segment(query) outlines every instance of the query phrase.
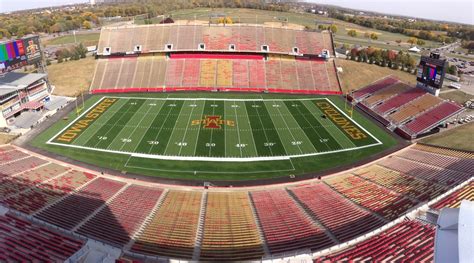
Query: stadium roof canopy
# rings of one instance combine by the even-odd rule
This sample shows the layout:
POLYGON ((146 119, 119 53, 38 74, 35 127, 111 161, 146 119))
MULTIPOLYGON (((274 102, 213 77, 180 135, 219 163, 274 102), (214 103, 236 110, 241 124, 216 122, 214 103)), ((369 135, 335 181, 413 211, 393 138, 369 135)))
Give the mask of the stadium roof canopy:
POLYGON ((409 49, 407 50, 411 52, 416 52, 417 53, 421 51, 420 49, 415 46, 409 49))
POLYGON ((474 246, 474 202, 462 200, 460 208, 444 208, 441 212, 437 224, 437 228, 435 242, 435 262, 471 262, 474 257, 474 250, 472 249, 474 246))
POLYGON ((11 86, 8 88, 13 88, 22 89, 46 77, 46 74, 36 73, 23 73, 13 72, 9 72, 0 77, 0 85, 2 85, 11 86))

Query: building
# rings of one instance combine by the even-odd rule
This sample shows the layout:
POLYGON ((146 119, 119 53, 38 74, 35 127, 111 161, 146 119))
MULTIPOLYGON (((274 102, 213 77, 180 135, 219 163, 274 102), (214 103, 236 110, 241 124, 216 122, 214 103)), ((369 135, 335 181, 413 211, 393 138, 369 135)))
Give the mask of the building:
POLYGON ((4 127, 8 125, 13 121, 14 117, 20 116, 22 112, 38 110, 44 107, 43 102, 49 98, 51 91, 46 79, 47 75, 43 74, 32 73, 32 74, 12 72, 9 72, 0 77, 0 127, 4 127))

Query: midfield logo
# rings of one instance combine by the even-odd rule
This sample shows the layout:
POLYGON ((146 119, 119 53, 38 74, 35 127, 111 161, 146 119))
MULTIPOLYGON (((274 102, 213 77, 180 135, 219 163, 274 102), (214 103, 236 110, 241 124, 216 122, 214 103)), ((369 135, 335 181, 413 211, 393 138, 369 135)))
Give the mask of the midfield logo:
POLYGON ((221 116, 209 116, 205 115, 204 119, 198 120, 193 120, 191 124, 192 125, 203 125, 203 128, 214 129, 221 129, 222 125, 226 125, 231 127, 235 127, 235 122, 232 120, 223 120, 222 121, 221 116))

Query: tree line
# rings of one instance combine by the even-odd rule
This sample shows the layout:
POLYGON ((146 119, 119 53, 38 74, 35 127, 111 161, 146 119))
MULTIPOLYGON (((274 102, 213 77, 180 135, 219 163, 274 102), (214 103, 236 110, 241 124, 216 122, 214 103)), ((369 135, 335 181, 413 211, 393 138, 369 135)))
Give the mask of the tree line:
POLYGON ((332 8, 329 12, 329 16, 336 19, 356 24, 362 26, 390 32, 403 34, 411 37, 415 37, 421 39, 435 41, 445 43, 450 43, 454 42, 456 37, 467 40, 474 40, 474 27, 465 25, 455 24, 440 23, 429 21, 409 21, 405 19, 389 19, 345 14, 340 11, 332 8), (439 33, 434 31, 446 32, 444 33, 439 33))
POLYGON ((379 65, 383 67, 388 67, 398 69, 404 69, 413 72, 417 63, 416 59, 407 52, 401 51, 396 52, 396 51, 391 50, 369 47, 367 48, 352 48, 348 54, 346 59, 350 59, 356 61, 379 65))
POLYGON ((202 7, 215 8, 246 8, 276 11, 289 11, 290 7, 285 4, 268 4, 259 0, 201 0, 185 1, 165 0, 156 0, 152 1, 124 1, 130 3, 112 4, 102 4, 92 7, 88 5, 83 5, 77 6, 74 10, 66 9, 56 10, 51 12, 47 9, 30 11, 24 11, 7 14, 0 14, 0 39, 14 37, 19 38, 28 34, 49 33, 57 33, 80 29, 89 29, 96 26, 100 26, 101 22, 99 18, 104 17, 127 17, 140 15, 144 15, 150 18, 176 10, 202 7))

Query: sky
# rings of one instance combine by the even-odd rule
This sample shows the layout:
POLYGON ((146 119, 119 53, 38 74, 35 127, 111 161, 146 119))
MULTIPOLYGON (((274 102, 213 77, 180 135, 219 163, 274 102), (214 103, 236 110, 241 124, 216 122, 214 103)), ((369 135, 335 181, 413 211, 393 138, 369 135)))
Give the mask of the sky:
MULTIPOLYGON (((474 0, 308 0, 311 2, 336 5, 346 7, 357 9, 381 12, 383 13, 403 15, 417 17, 439 20, 443 20, 457 22, 474 25, 474 0)), ((0 0, 0 12, 4 12, 41 7, 47 7, 49 6, 88 2, 88 0, 0 0)))
POLYGON ((357 9, 380 12, 382 13, 403 15, 408 16, 455 22, 474 25, 474 0, 308 0, 311 2, 324 4, 328 4, 357 9))

